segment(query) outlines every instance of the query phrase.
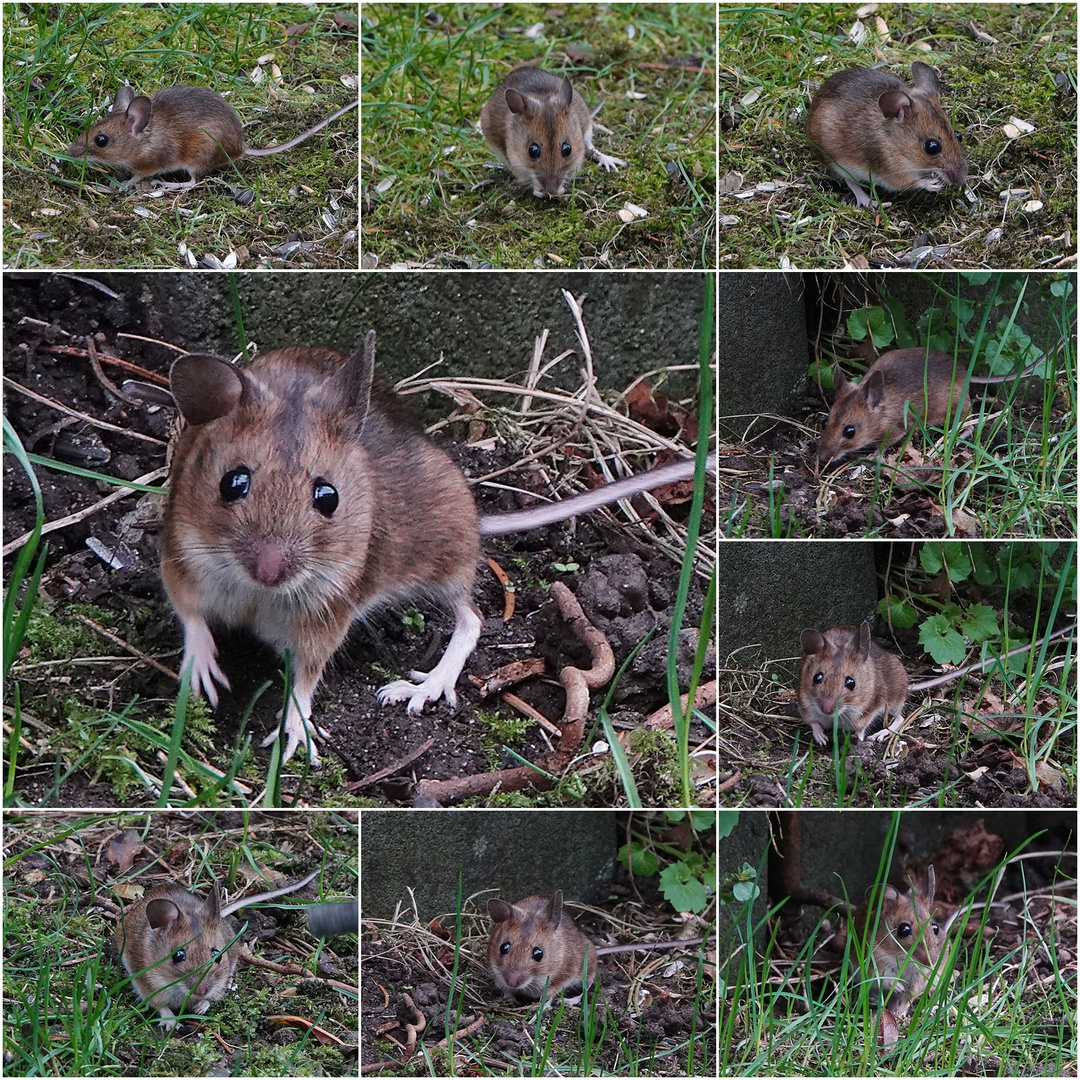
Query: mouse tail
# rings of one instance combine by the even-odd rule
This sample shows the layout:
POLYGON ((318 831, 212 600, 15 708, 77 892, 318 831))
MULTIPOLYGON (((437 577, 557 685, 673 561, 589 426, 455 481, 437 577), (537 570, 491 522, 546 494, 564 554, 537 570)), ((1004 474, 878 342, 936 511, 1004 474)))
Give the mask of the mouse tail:
POLYGON ((358 105, 358 101, 354 100, 311 128, 292 139, 284 143, 269 147, 256 149, 248 147, 244 149, 245 156, 264 156, 282 152, 294 147, 320 131, 340 117, 358 105))

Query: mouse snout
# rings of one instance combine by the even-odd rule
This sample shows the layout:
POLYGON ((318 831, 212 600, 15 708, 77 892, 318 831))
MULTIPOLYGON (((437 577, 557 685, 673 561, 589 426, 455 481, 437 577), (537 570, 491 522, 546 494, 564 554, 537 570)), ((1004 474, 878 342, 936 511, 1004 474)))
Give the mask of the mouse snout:
POLYGON ((565 185, 565 179, 555 174, 550 175, 538 174, 533 194, 537 197, 557 197, 564 195, 565 185))
POLYGON ((253 580, 259 584, 268 587, 280 586, 290 580, 297 573, 300 563, 295 549, 296 545, 284 539, 254 535, 250 535, 242 541, 238 555, 240 562, 253 580))

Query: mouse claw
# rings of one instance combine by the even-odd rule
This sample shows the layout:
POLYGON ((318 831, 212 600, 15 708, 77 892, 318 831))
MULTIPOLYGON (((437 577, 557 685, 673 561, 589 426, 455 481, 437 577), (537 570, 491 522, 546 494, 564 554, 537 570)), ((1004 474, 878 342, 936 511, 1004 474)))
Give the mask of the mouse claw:
MULTIPOLYGON (((326 730, 318 727, 310 719, 310 708, 298 710, 291 701, 284 723, 286 743, 281 760, 282 764, 288 762, 300 748, 308 751, 310 767, 319 769, 321 762, 315 743, 315 738, 325 738, 329 735, 326 730)), ((277 740, 282 729, 280 725, 262 741, 261 746, 266 747, 273 745, 277 740)))

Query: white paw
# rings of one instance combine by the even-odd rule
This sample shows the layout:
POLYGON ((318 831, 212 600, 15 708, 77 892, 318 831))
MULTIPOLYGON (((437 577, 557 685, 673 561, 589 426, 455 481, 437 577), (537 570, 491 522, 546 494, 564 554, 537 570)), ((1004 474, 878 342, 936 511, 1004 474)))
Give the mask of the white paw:
MULTIPOLYGON (((299 748, 307 750, 311 767, 317 769, 321 763, 315 743, 316 737, 325 737, 327 733, 310 722, 310 711, 306 717, 298 711, 294 703, 290 701, 284 724, 284 731, 286 738, 286 744, 281 760, 282 764, 287 763, 299 748)), ((262 743, 263 748, 272 745, 278 738, 282 729, 279 725, 262 743)))
POLYGON ((599 166, 606 170, 616 169, 620 166, 626 166, 627 162, 623 160, 594 150, 597 162, 599 166))
POLYGON ((435 701, 444 696, 451 707, 455 707, 457 703, 456 691, 453 684, 447 686, 437 672, 427 673, 412 670, 410 676, 413 681, 398 680, 381 688, 377 693, 380 704, 392 704, 407 701, 407 711, 411 714, 420 713, 426 703, 435 701))
POLYGON ((185 650, 181 668, 181 674, 191 665, 191 689, 195 696, 205 696, 211 706, 217 707, 218 699, 217 684, 226 689, 230 688, 229 681, 218 664, 216 646, 212 635, 207 624, 199 619, 184 623, 185 650))

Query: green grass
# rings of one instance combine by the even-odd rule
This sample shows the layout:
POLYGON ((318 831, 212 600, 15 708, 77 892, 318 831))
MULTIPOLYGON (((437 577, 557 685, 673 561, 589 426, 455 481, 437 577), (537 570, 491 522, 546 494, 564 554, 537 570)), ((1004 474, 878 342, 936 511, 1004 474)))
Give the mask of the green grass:
MULTIPOLYGON (((960 914, 946 940, 935 983, 916 1003, 910 1020, 902 1022, 899 1039, 888 1051, 878 1042, 877 1013, 868 1002, 868 984, 858 985, 856 947, 850 934, 841 959, 828 963, 829 953, 815 952, 812 974, 810 952, 846 919, 835 911, 823 913, 801 948, 780 941, 774 927, 754 926, 749 907, 742 914, 730 952, 734 958, 720 1012, 720 1075, 751 1076, 951 1076, 973 1074, 993 1076, 1066 1075, 1076 1054, 1075 1032, 1069 1020, 1075 1013, 1075 980, 1062 961, 1073 946, 1075 922, 1064 911, 1060 919, 1047 916, 1039 898, 1046 890, 1032 886, 1030 898, 1013 899, 1009 907, 1020 911, 1041 910, 1022 935, 990 933, 1003 922, 980 907, 970 912, 963 897, 960 914), (968 921, 978 929, 961 940, 959 928, 968 921)), ((971 900, 982 899, 1007 862, 1023 858, 1015 852, 973 885, 971 900)), ((1060 867, 1057 884, 1059 893, 1075 887, 1075 873, 1060 867)), ((891 864, 895 831, 883 855, 879 880, 884 880, 891 864)), ((774 922, 778 907, 768 917, 774 922)))
POLYGON ((198 259, 238 252, 240 265, 334 268, 356 267, 356 113, 350 113, 319 134, 293 150, 267 158, 246 158, 218 171, 192 191, 149 198, 119 187, 108 172, 63 159, 68 144, 102 115, 104 105, 126 81, 142 94, 175 85, 199 85, 224 93, 245 125, 245 140, 255 148, 287 141, 356 97, 357 58, 356 27, 336 28, 333 6, 239 4, 4 6, 3 41, 6 112, 4 134, 4 254, 7 267, 155 268, 184 266, 181 243, 198 259), (283 77, 278 85, 259 58, 272 53, 283 77), (236 190, 252 189, 255 201, 245 208, 236 203, 236 190), (307 23, 304 33, 285 41, 287 27, 307 23), (250 74, 260 66, 265 80, 255 85, 250 74))
POLYGON ((405 263, 436 266, 693 268, 715 266, 715 141, 713 52, 715 29, 712 5, 569 5, 557 12, 540 5, 477 6, 368 4, 363 6, 362 109, 361 132, 365 197, 361 244, 365 259, 383 266, 405 263), (567 198, 539 200, 515 182, 505 168, 489 169, 495 157, 475 128, 482 106, 514 64, 528 60, 569 75, 591 110, 604 103, 596 122, 612 132, 593 131, 597 149, 630 162, 616 173, 605 173, 592 161, 586 161, 567 198), (647 217, 625 224, 616 214, 628 201, 647 210, 647 217), (544 26, 538 37, 528 38, 521 32, 537 23, 544 26))
MULTIPOLYGON (((210 1008, 199 1029, 182 1039, 162 1037, 152 1009, 140 1003, 111 946, 118 909, 138 895, 131 889, 143 883, 138 872, 119 874, 103 854, 109 844, 136 856, 136 868, 197 883, 201 894, 212 877, 220 878, 235 899, 241 889, 250 894, 277 886, 257 883, 262 869, 293 866, 298 840, 324 856, 320 896, 329 900, 357 895, 357 824, 335 814, 298 814, 257 825, 239 817, 232 826, 213 818, 113 814, 5 815, 4 920, 6 955, 4 970, 6 1072, 22 1076, 201 1076, 220 1066, 225 1051, 215 1032, 236 1051, 228 1071, 235 1075, 348 1075, 351 1064, 338 1044, 323 1045, 300 1028, 294 1041, 270 1038, 279 1028, 264 1018, 284 1012, 309 1017, 347 1043, 356 1024, 357 999, 346 990, 323 987, 299 1000, 282 993, 302 978, 291 974, 274 990, 260 972, 238 965, 238 989, 210 1008)), ((311 939, 305 966, 313 972, 321 952, 332 965, 353 954, 352 975, 343 969, 339 977, 344 984, 355 978, 355 942, 343 937, 320 943, 311 939)), ((265 945, 256 950, 271 959, 295 962, 296 952, 284 956, 265 945)), ((274 906, 296 903, 284 896, 274 906)), ((302 923, 289 936, 303 935, 302 923)))
POLYGON ((719 214, 734 219, 720 231, 720 267, 780 268, 786 260, 800 269, 849 266, 862 257, 873 267, 946 265, 961 268, 1070 266, 1077 213, 1075 4, 938 4, 880 5, 863 22, 869 35, 858 45, 848 35, 856 20, 854 6, 803 3, 789 5, 720 4, 721 175, 742 174, 737 190, 752 190, 759 184, 779 185, 745 200, 722 194, 719 214), (968 184, 978 198, 974 203, 956 188, 937 195, 892 194, 882 214, 856 208, 846 186, 830 178, 813 156, 805 134, 806 112, 812 93, 826 77, 844 68, 879 64, 907 81, 914 59, 936 67, 943 83, 943 103, 970 159, 968 184), (1036 126, 1034 132, 1010 143, 1001 129, 1014 115, 1036 126), (998 194, 1008 188, 1030 191, 1004 205, 998 194), (996 39, 994 46, 974 40, 970 27, 996 39), (884 19, 888 36, 878 40, 875 19, 884 19), (1042 202, 1042 209, 1024 209, 1030 199, 1042 202))

